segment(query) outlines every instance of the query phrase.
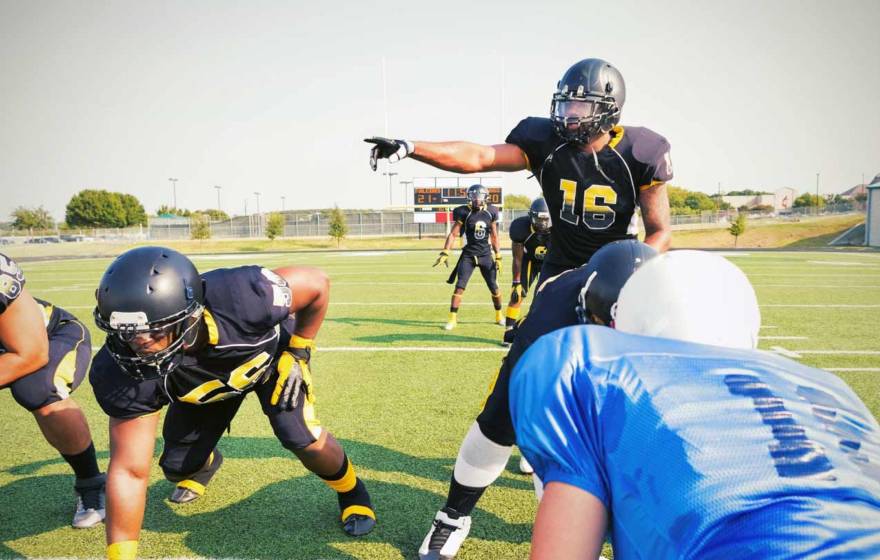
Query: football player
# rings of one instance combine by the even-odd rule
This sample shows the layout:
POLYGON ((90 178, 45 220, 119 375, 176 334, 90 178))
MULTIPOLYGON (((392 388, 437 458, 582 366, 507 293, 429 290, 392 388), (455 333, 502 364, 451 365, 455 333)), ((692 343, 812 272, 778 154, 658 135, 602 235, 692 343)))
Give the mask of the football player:
POLYGON ((530 287, 539 273, 550 243, 551 220, 548 206, 544 198, 537 198, 531 204, 528 216, 522 216, 512 221, 509 227, 509 234, 512 244, 512 287, 509 301, 506 312, 506 330, 511 330, 520 316, 520 308, 528 293, 530 287))
POLYGON ((105 478, 97 463, 95 450, 85 416, 71 395, 84 379, 91 357, 90 334, 86 327, 68 312, 47 302, 34 298, 27 289, 22 271, 12 259, 0 253, 0 389, 9 388, 16 402, 32 413, 46 441, 58 451, 75 473, 76 504, 72 525, 76 528, 88 528, 100 523, 105 515, 104 496, 105 478))
POLYGON ((586 266, 566 271, 545 281, 537 290, 530 313, 520 322, 511 347, 492 383, 482 409, 461 444, 444 507, 436 513, 432 526, 419 549, 420 560, 453 559, 470 531, 472 511, 483 493, 504 470, 516 439, 511 421, 508 394, 510 374, 522 354, 542 335, 564 327, 586 323, 614 325, 614 306, 619 291, 634 270, 657 254, 653 248, 635 240, 622 240, 607 245, 598 251, 586 266))
POLYGON ((500 214, 496 207, 487 202, 488 190, 484 185, 476 184, 469 187, 467 191, 468 204, 456 207, 453 211, 454 223, 445 241, 444 247, 434 263, 434 268, 441 263, 448 267, 449 252, 458 237, 464 233, 465 243, 458 260, 446 283, 456 284, 451 300, 449 317, 444 329, 453 330, 457 323, 457 314, 464 291, 475 268, 479 268, 485 282, 490 291, 493 305, 495 309, 495 322, 503 326, 501 296, 496 277, 500 273, 502 260, 497 233, 497 224, 500 214))
POLYGON ((377 159, 386 158, 392 163, 408 156, 446 171, 464 173, 530 170, 539 182, 553 220, 552 243, 544 262, 541 278, 548 278, 566 269, 581 266, 598 248, 611 241, 635 237, 637 229, 636 207, 640 208, 645 228, 645 242, 661 252, 668 248, 670 240, 669 204, 665 183, 672 178, 669 142, 663 137, 648 128, 618 125, 626 96, 626 89, 622 75, 614 66, 600 59, 585 59, 571 66, 562 77, 553 96, 549 118, 530 117, 523 120, 512 130, 503 144, 483 145, 467 142, 424 142, 372 137, 364 140, 373 145, 369 162, 375 171, 377 159))
POLYGON ((519 445, 546 486, 533 528, 532 559, 596 558, 609 529, 616 559, 795 558, 880 558, 880 426, 854 392, 835 375, 756 349, 760 315, 754 292, 743 272, 717 254, 682 250, 654 259, 634 273, 619 295, 615 330, 594 326, 577 326, 544 336, 520 359, 510 382, 511 411, 519 445))
POLYGON ((89 377, 99 404, 110 417, 111 458, 107 484, 107 531, 108 557, 127 560, 136 556, 160 409, 169 404, 163 427, 164 448, 159 462, 167 479, 177 484, 170 501, 183 504, 199 498, 224 461, 217 443, 248 394, 255 392, 279 442, 337 493, 343 528, 351 536, 365 535, 375 526, 375 514, 366 489, 339 443, 320 423, 315 413, 315 392, 310 371, 310 360, 317 334, 329 305, 329 280, 319 269, 292 266, 273 270, 252 266, 214 270, 200 275, 189 258, 165 247, 141 247, 125 252, 107 267, 96 292, 95 322, 108 335, 92 366, 89 377))

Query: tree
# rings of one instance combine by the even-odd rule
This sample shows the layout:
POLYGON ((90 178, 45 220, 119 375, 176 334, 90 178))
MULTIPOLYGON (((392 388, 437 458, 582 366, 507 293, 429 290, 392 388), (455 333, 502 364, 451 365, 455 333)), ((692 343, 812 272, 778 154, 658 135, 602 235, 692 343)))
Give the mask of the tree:
POLYGON ((227 221, 230 219, 229 215, 225 212, 221 210, 215 209, 206 209, 202 210, 197 210, 196 212, 206 215, 210 218, 211 221, 227 221))
POLYGON ((728 229, 729 233, 734 236, 735 240, 734 246, 737 247, 738 237, 744 233, 746 229, 746 214, 741 212, 737 214, 735 220, 731 224, 728 229))
POLYGON ((508 210, 528 210, 531 204, 531 200, 528 196, 522 195, 515 195, 511 194, 504 197, 504 207, 508 210))
POLYGON ((273 240, 277 237, 283 235, 285 222, 284 216, 278 212, 274 212, 269 214, 266 227, 266 234, 269 239, 273 240))
POLYGON ((209 219, 207 215, 200 213, 193 213, 190 218, 191 239, 196 239, 200 240, 209 239, 211 236, 211 231, 209 219))
POLYGON ((72 227, 123 227, 127 226, 126 217, 126 211, 117 193, 112 193, 105 190, 86 189, 79 192, 73 196, 66 206, 65 219, 68 225, 72 227))
POLYGON ((176 216, 181 217, 191 217, 193 213, 187 209, 182 209, 176 208, 168 205, 162 204, 157 210, 156 215, 162 217, 176 216))
POLYGON ((755 196, 773 194, 768 192, 748 189, 736 191, 730 191, 725 194, 728 196, 755 196))
POLYGON ((41 206, 33 208, 27 208, 19 205, 11 214, 14 220, 12 224, 13 229, 20 230, 35 229, 42 230, 54 228, 54 221, 48 211, 41 206))
POLYGON ((793 207, 797 208, 802 207, 813 207, 818 205, 820 208, 824 206, 825 202, 822 198, 810 193, 805 192, 794 200, 793 207))
POLYGON ((348 231, 345 215, 336 205, 330 213, 328 232, 330 236, 336 240, 338 248, 342 239, 344 239, 348 231))
POLYGON ((130 194, 118 193, 110 193, 117 195, 125 212, 125 220, 127 226, 140 225, 148 225, 147 216, 144 207, 136 197, 130 194))

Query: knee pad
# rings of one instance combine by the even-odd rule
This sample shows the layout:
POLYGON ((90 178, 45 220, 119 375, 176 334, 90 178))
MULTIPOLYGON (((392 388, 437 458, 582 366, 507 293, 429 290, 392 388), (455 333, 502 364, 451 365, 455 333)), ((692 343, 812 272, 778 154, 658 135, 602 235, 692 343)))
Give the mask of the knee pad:
POLYGON ((486 487, 492 484, 503 471, 512 452, 512 446, 503 446, 493 442, 482 433, 478 424, 474 422, 471 426, 460 447, 454 470, 454 476, 456 481, 463 485, 473 487, 486 487))

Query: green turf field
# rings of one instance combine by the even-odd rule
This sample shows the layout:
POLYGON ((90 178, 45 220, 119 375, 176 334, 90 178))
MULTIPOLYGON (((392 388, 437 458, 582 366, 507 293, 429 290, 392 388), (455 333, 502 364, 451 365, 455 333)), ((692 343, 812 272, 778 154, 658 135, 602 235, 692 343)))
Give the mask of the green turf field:
MULTIPOLYGON (((442 505, 459 442, 475 416, 502 354, 499 343, 503 328, 492 324, 493 310, 479 274, 471 280, 455 331, 443 332, 451 289, 444 281, 448 270, 431 269, 436 251, 381 253, 334 253, 201 256, 194 259, 200 269, 256 263, 271 267, 289 264, 311 264, 325 269, 332 278, 331 305, 313 361, 319 417, 343 444, 371 491, 380 524, 367 538, 352 540, 339 529, 335 495, 276 442, 254 398, 249 397, 220 446, 227 460, 203 499, 187 506, 172 505, 166 499, 172 488, 154 464, 140 554, 151 557, 344 558, 373 559, 413 558, 436 510, 442 505)), ((728 255, 754 282, 763 313, 761 347, 788 354, 805 363, 837 371, 861 396, 876 417, 880 415, 880 253, 739 252, 728 255)), ((67 466, 43 440, 31 415, 16 405, 8 391, 0 392, 0 516, 0 556, 97 557, 104 553, 103 529, 76 531, 68 526, 73 508, 72 479, 67 466)), ((474 526, 459 558, 526 558, 535 504, 529 478, 516 474, 516 452, 505 475, 486 493, 474 515, 474 526)), ((22 262, 32 294, 68 309, 91 325, 94 288, 109 259, 22 262)), ((87 380, 74 395, 87 412, 102 467, 108 462, 107 420, 95 403, 87 380)), ((505 270, 501 286, 509 286, 509 270, 505 270)), ((99 344, 100 332, 93 328, 94 345, 99 344)))

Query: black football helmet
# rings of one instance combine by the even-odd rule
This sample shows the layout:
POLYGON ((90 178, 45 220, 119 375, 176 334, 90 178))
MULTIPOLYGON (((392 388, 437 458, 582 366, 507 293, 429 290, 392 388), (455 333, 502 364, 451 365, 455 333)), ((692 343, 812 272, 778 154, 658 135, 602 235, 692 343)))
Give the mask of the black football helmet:
POLYGON ((576 311, 581 324, 593 324, 592 316, 594 315, 601 320, 604 325, 613 327, 616 314, 617 301, 620 291, 628 279, 643 264, 659 254, 655 249, 634 239, 613 241, 596 251, 585 266, 587 270, 587 278, 583 287, 579 292, 576 311))
POLYGON ((467 195, 468 203, 472 210, 478 210, 485 207, 489 192, 487 188, 480 184, 476 184, 469 187, 467 191, 467 195))
POLYGON ((531 203, 529 211, 529 216, 533 229, 539 233, 547 233, 551 227, 551 218, 548 205, 543 197, 539 197, 531 203))
POLYGON ((565 141, 583 145, 600 135, 611 130, 619 121, 626 94, 625 84, 621 73, 609 63, 600 59, 585 59, 571 66, 559 81, 551 103, 551 120, 558 135, 565 141))
POLYGON ((165 247, 141 247, 124 252, 112 262, 105 272, 96 291, 97 304, 94 311, 94 319, 98 327, 107 333, 106 348, 125 373, 137 379, 148 379, 166 375, 179 365, 186 347, 194 344, 204 307, 203 283, 195 266, 186 256, 165 247), (168 337, 170 341, 164 349, 154 353, 138 352, 132 348, 132 342, 141 335, 168 337))

